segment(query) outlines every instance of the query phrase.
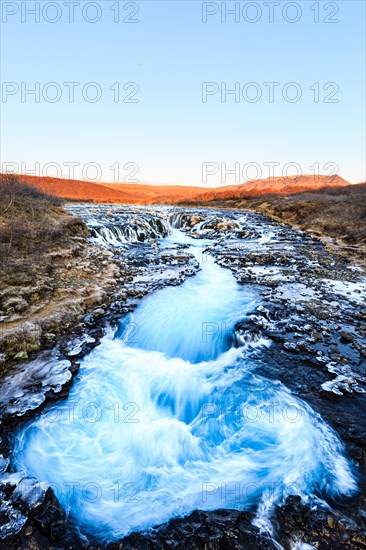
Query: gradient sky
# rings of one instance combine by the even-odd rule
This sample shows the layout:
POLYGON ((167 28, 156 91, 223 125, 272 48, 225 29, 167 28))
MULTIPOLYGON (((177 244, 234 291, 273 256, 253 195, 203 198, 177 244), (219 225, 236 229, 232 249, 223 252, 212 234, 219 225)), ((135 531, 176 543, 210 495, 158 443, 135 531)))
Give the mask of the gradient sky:
MULTIPOLYGON (((202 162, 225 163, 230 170, 238 162, 249 178, 257 176, 256 169, 247 167, 251 162, 259 165, 261 177, 267 177, 269 168, 263 163, 278 162, 275 174, 280 176, 286 163, 297 163, 304 173, 311 173, 315 163, 319 163, 321 173, 332 173, 332 166, 322 169, 328 163, 336 163, 342 176, 352 182, 365 181, 365 4, 362 0, 333 2, 297 1, 302 13, 298 22, 290 23, 283 18, 293 19, 296 13, 286 0, 274 7, 274 22, 269 22, 269 7, 260 2, 248 8, 247 19, 254 19, 256 6, 261 8, 262 14, 256 23, 245 21, 242 12, 238 23, 228 14, 226 23, 221 21, 220 12, 202 22, 202 1, 141 1, 134 3, 120 2, 120 23, 113 22, 115 1, 98 1, 100 20, 94 24, 83 20, 82 10, 89 2, 80 0, 75 7, 75 22, 69 22, 69 9, 63 1, 56 2, 60 11, 51 6, 45 16, 48 20, 60 15, 60 21, 49 23, 41 13, 39 24, 24 12, 24 4, 30 9, 37 2, 7 2, 3 0, 2 47, 2 88, 12 82, 20 89, 15 95, 2 96, 1 162, 24 163, 22 172, 31 171, 37 161, 40 165, 40 176, 46 163, 57 162, 68 177, 67 163, 78 162, 83 167, 88 163, 99 163, 103 181, 114 181, 114 176, 110 166, 120 163, 120 182, 133 168, 123 169, 125 163, 135 163, 140 167, 136 178, 153 182, 202 185, 219 185, 224 180, 221 172, 202 182, 202 162), (264 95, 256 104, 229 95, 225 104, 218 93, 202 101, 202 82, 226 83, 228 90, 239 81, 241 89, 246 83, 255 82, 264 95), (61 100, 54 103, 28 96, 21 102, 21 87, 33 88, 38 81, 41 89, 49 82, 57 82, 62 92, 61 100), (123 96, 133 89, 123 90, 124 83, 135 82, 139 85, 138 103, 114 102, 113 93, 108 87, 119 81, 123 96), (81 88, 89 82, 97 82, 103 94, 99 102, 89 103, 82 97, 81 88), (303 92, 300 101, 293 103, 283 100, 282 89, 288 82, 296 82, 303 92), (334 88, 322 89, 327 82, 335 82, 340 89, 335 96, 337 103, 324 103, 324 99, 334 88), (69 91, 63 82, 79 82, 74 103, 69 103, 69 91), (263 82, 278 82, 273 103, 268 102, 268 89, 263 82), (137 23, 125 23, 121 20, 134 10, 133 4, 138 4, 137 23), (308 88, 316 82, 320 85, 320 102, 314 102, 314 92, 308 88), (314 7, 319 6, 319 23, 315 23, 314 7), (324 23, 325 17, 339 19, 339 23, 324 23), (5 11, 18 10, 5 21, 5 11)), ((92 5, 86 13, 91 20, 97 12, 92 5)), ((82 178, 81 168, 76 168, 74 176, 82 178)), ((227 178, 226 183, 235 183, 235 176, 227 178)), ((211 2, 211 10, 222 3, 211 2)), ((249 3, 239 2, 241 11, 249 3)), ((58 175, 51 167, 47 175, 58 175)), ((89 179, 97 172, 90 168, 89 179)), ((232 8, 236 2, 227 2, 227 7, 232 8)), ((40 2, 41 9, 48 2, 40 2)))

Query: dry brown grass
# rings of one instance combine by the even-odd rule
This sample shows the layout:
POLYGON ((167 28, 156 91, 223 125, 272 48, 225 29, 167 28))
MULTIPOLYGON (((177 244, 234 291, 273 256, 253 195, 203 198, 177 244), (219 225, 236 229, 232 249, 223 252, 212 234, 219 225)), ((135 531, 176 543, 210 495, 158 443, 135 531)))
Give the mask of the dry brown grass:
POLYGON ((53 248, 61 245, 67 236, 71 234, 77 234, 81 229, 81 222, 68 215, 60 207, 62 203, 59 198, 46 194, 25 183, 19 178, 13 175, 0 175, 0 273, 3 284, 8 277, 15 281, 23 272, 32 272, 42 262, 42 258, 53 248))
POLYGON ((20 351, 30 353, 52 346, 59 336, 73 330, 85 314, 98 305, 104 304, 108 296, 107 290, 114 287, 117 268, 106 251, 87 243, 88 232, 84 223, 61 208, 61 200, 46 194, 26 184, 20 179, 13 176, 2 176, 0 180, 0 335, 0 377, 2 366, 20 351))
POLYGON ((326 188, 318 191, 301 193, 279 200, 273 197, 270 201, 275 214, 279 217, 297 224, 306 229, 312 229, 329 236, 340 238, 346 242, 359 244, 366 243, 366 184, 361 184, 339 188, 326 188))

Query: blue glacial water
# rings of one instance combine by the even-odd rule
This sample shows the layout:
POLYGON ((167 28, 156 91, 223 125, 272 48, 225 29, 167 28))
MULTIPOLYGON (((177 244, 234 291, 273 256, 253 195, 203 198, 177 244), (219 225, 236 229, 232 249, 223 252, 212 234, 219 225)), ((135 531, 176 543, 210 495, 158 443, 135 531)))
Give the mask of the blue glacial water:
POLYGON ((187 242, 201 265, 201 271, 180 286, 165 288, 144 299, 134 313, 124 318, 117 332, 107 334, 99 346, 82 361, 80 372, 67 400, 55 406, 21 431, 15 441, 15 465, 40 480, 48 480, 64 507, 83 532, 103 541, 117 539, 134 530, 142 530, 197 509, 211 510, 221 508, 245 509, 256 506, 259 518, 289 494, 301 494, 306 500, 316 494, 325 496, 349 495, 356 490, 356 483, 338 437, 308 405, 295 397, 280 383, 256 374, 258 349, 270 343, 262 340, 234 348, 230 336, 236 322, 246 316, 260 300, 255 291, 237 284, 230 271, 216 265, 210 256, 202 254, 202 243, 174 230, 165 243, 187 242))

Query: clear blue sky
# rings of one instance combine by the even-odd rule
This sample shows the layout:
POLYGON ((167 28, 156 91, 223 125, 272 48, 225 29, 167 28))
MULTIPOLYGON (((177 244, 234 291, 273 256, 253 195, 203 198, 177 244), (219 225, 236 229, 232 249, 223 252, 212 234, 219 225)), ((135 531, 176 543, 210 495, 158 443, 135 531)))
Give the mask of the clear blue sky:
MULTIPOLYGON (((228 168, 239 162, 241 170, 250 163, 258 163, 265 178, 268 174, 267 162, 281 163, 274 173, 279 176, 287 163, 297 163, 304 173, 312 173, 310 167, 318 162, 322 173, 326 163, 338 163, 340 175, 352 182, 365 180, 365 29, 365 4, 362 0, 333 2, 298 1, 301 11, 282 0, 274 9, 274 22, 269 22, 269 7, 260 2, 248 8, 248 2, 239 2, 240 20, 236 23, 232 14, 222 23, 220 13, 207 16, 207 23, 202 22, 202 10, 216 10, 222 1, 204 6, 199 0, 120 2, 120 22, 114 23, 116 1, 94 2, 85 13, 89 20, 101 16, 97 23, 83 20, 82 9, 89 2, 80 0, 74 7, 74 23, 69 22, 69 7, 61 0, 40 15, 40 23, 24 11, 24 4, 30 9, 36 2, 7 2, 3 0, 2 47, 2 77, 6 91, 15 93, 2 98, 2 162, 24 163, 28 171, 37 161, 42 169, 47 163, 57 162, 68 176, 67 162, 79 162, 82 167, 91 162, 102 166, 102 180, 114 181, 111 165, 121 164, 121 181, 132 169, 122 170, 126 162, 139 165, 138 179, 154 182, 202 185, 202 162, 225 163, 228 168), (207 102, 202 102, 202 82, 226 83, 228 90, 239 83, 241 95, 246 83, 255 82, 256 88, 245 88, 237 103, 233 94, 222 103, 219 93, 207 97, 207 102), (123 90, 124 83, 135 82, 139 85, 138 103, 115 103, 110 86, 119 81, 123 97, 134 89, 123 90), (89 103, 82 98, 81 87, 90 82, 97 82, 103 94, 99 102, 89 103), (50 82, 56 82, 63 93, 59 102, 51 103, 42 98, 42 88, 50 82), (283 86, 294 81, 303 93, 296 104, 282 99, 283 86), (21 89, 34 87, 36 81, 40 83, 41 95, 38 104, 31 95, 21 102, 21 89), (334 90, 333 85, 323 90, 327 82, 334 82, 340 89, 334 96, 338 103, 324 103, 323 99, 334 90), (73 103, 69 103, 69 91, 64 82, 79 82, 73 103), (268 99, 269 89, 264 82, 277 82, 273 104, 268 99), (256 104, 248 101, 259 88, 263 97, 256 104), (319 102, 314 102, 315 91, 308 88, 319 82, 319 102), (339 23, 325 23, 324 18, 339 19, 339 23), (125 17, 135 19, 138 23, 123 23, 125 17), (4 21, 8 11, 19 10, 4 21), (319 6, 319 24, 314 21, 319 6), (134 10, 138 4, 139 12, 129 16, 134 10), (285 21, 298 17, 298 22, 285 21), (55 24, 48 21, 59 17, 55 24)), ((221 172, 207 179, 206 185, 221 184, 221 172)), ((45 88, 51 99, 57 89, 45 88)), ((291 98, 296 90, 290 87, 288 93, 291 98)), ((255 176, 255 171, 248 170, 248 178, 255 176)), ((40 10, 49 2, 40 1, 40 10)), ((236 2, 227 2, 227 7, 232 8, 236 2)), ((74 176, 83 175, 78 167, 74 176)), ((50 168, 49 175, 57 175, 50 168)))

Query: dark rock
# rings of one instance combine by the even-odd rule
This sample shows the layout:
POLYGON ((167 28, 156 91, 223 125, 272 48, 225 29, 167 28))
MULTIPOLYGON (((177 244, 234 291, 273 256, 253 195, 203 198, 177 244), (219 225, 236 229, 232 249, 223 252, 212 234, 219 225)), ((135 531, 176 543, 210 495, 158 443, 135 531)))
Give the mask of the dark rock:
POLYGON ((96 322, 96 320, 93 314, 87 314, 84 318, 84 323, 88 326, 92 327, 95 326, 96 322))
POLYGON ((97 308, 93 310, 92 316, 97 319, 98 319, 104 315, 105 315, 106 312, 105 311, 103 308, 97 308))
POLYGON ((300 541, 325 550, 341 550, 346 548, 352 550, 359 550, 364 543, 366 532, 361 529, 356 529, 347 525, 342 522, 341 518, 326 510, 316 507, 309 507, 301 501, 301 497, 297 496, 288 497, 284 506, 276 508, 276 516, 280 530, 282 543, 300 541))
POLYGON ((212 512, 195 511, 185 518, 173 519, 166 524, 150 531, 146 534, 134 533, 122 540, 120 545, 116 543, 108 546, 108 550, 116 550, 120 548, 124 550, 152 550, 160 548, 166 550, 258 550, 273 550, 277 548, 274 542, 266 535, 261 535, 258 528, 252 525, 253 516, 249 513, 230 510, 219 510, 212 512))
POLYGON ((344 343, 348 343, 353 342, 354 339, 354 335, 351 333, 347 331, 341 331, 340 336, 341 334, 341 341, 344 343))

